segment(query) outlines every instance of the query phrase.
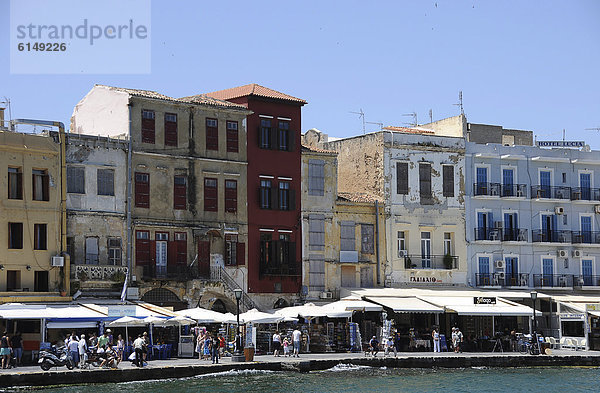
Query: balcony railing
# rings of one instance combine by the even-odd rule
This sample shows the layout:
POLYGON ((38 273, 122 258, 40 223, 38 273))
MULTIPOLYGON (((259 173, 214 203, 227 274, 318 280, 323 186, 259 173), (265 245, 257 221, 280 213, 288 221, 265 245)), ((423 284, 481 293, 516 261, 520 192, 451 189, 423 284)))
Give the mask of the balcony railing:
POLYGON ((528 239, 528 230, 520 228, 509 228, 505 229, 501 228, 484 228, 480 227, 474 229, 474 234, 475 240, 502 241, 521 241, 526 242, 528 239))
POLYGON ((503 184, 502 186, 501 184, 501 197, 527 197, 527 185, 525 184, 506 184, 508 185, 503 184))
POLYGON ((419 254, 415 255, 408 255, 404 257, 405 268, 410 269, 446 269, 446 270, 458 268, 458 256, 435 255, 431 255, 427 257, 426 258, 419 254))
POLYGON ((572 243, 577 243, 596 244, 600 244, 600 232, 592 231, 572 231, 572 243))
POLYGON ((562 186, 556 187, 552 186, 536 185, 531 187, 531 198, 534 199, 546 198, 553 199, 571 199, 571 187, 566 187, 562 186))
POLYGON ((573 288, 574 280, 574 275, 570 274, 533 274, 534 284, 535 287, 545 287, 568 288, 573 288))
POLYGON ((536 230, 532 232, 532 242, 540 242, 563 243, 571 243, 571 238, 572 238, 570 230, 552 230, 548 231, 542 230, 536 230))
POLYGON ((501 183, 473 183, 473 195, 478 196, 500 196, 501 190, 501 183))
POLYGON ((208 274, 200 274, 197 265, 189 266, 185 265, 181 266, 176 265, 166 266, 159 266, 154 265, 150 266, 143 266, 143 273, 142 277, 144 280, 155 279, 161 279, 179 281, 186 281, 201 278, 210 279, 210 271, 205 272, 208 274))
POLYGON ((600 286, 600 276, 594 275, 581 275, 575 277, 575 283, 574 283, 576 287, 596 287, 600 286))
POLYGON ((580 187, 575 187, 571 189, 571 200, 579 200, 596 201, 600 201, 600 189, 596 188, 580 187))
POLYGON ((495 228, 477 227, 479 228, 474 228, 475 240, 483 240, 498 241, 502 240, 502 228, 495 228))
POLYGON ((265 266, 261 268, 261 274, 268 276, 280 276, 297 277, 301 276, 301 271, 298 266, 286 265, 275 265, 273 266, 265 266))
POLYGON ((529 273, 506 274, 508 273, 477 273, 476 278, 477 286, 490 286, 513 287, 529 287, 529 273))
POLYGON ((71 265, 75 268, 71 270, 74 278, 81 280, 114 280, 116 277, 116 275, 121 275, 126 276, 128 268, 126 266, 108 265, 71 265))
POLYGON ((528 231, 527 229, 517 228, 506 228, 502 230, 502 240, 505 241, 522 241, 526 242, 528 239, 528 231))

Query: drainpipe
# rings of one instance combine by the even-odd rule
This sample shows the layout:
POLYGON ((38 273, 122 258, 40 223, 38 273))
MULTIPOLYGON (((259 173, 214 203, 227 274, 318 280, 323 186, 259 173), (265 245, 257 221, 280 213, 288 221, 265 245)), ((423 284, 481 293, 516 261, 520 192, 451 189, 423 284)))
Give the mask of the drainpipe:
POLYGON ((375 226, 375 232, 376 240, 375 244, 376 248, 376 267, 377 285, 380 285, 381 282, 380 277, 380 266, 379 243, 379 212, 378 201, 375 201, 375 219, 376 217, 375 226))
MULTIPOLYGON (((132 162, 132 105, 131 101, 128 105, 128 114, 129 118, 128 125, 128 138, 127 165, 127 210, 126 214, 127 226, 127 263, 128 271, 127 269, 126 281, 129 286, 131 283, 132 259, 132 232, 131 223, 132 219, 131 215, 132 195, 132 177, 133 173, 132 162)), ((126 300, 126 293, 125 298, 126 300)))
MULTIPOLYGON (((25 124, 57 127, 59 130, 60 156, 60 163, 61 167, 60 174, 60 229, 61 233, 60 238, 60 254, 63 255, 66 251, 67 222, 66 221, 66 138, 64 124, 61 122, 30 119, 14 119, 11 124, 25 124)), ((65 259, 69 259, 65 264, 63 268, 64 278, 63 287, 68 295, 70 292, 70 258, 65 259)))

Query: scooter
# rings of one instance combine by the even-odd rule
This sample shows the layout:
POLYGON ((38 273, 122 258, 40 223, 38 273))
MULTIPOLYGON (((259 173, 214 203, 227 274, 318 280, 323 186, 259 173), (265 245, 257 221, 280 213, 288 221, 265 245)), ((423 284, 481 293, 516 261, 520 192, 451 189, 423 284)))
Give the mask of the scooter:
POLYGON ((38 363, 42 369, 42 370, 47 371, 52 367, 60 367, 65 366, 71 371, 75 366, 74 362, 69 352, 66 347, 56 348, 56 346, 53 346, 51 351, 41 350, 39 354, 39 358, 38 363))

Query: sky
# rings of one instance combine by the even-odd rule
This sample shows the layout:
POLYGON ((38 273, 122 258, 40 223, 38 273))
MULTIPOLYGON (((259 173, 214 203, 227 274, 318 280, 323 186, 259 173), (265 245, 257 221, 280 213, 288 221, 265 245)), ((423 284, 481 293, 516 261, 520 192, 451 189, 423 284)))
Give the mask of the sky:
MULTIPOLYGON (((257 83, 306 100, 302 115, 302 132, 314 127, 336 138, 362 134, 362 121, 355 112, 364 111, 367 122, 399 126, 413 121, 407 114, 416 112, 419 125, 429 122, 429 110, 435 120, 460 114, 458 95, 462 90, 464 110, 469 122, 501 125, 507 128, 532 130, 540 140, 561 140, 564 128, 567 140, 583 140, 600 151, 600 131, 586 130, 600 126, 600 1, 481 1, 477 0, 387 1, 219 1, 155 0, 151 2, 151 71, 147 74, 72 74, 62 75, 44 74, 22 75, 9 73, 9 0, 0 0, 0 99, 10 98, 12 118, 31 118, 61 121, 68 125, 74 106, 96 83, 124 87, 154 90, 172 97, 183 97, 251 83, 257 83)), ((366 124, 366 132, 378 131, 379 124, 366 124)), ((80 1, 82 8, 89 1, 80 1)))

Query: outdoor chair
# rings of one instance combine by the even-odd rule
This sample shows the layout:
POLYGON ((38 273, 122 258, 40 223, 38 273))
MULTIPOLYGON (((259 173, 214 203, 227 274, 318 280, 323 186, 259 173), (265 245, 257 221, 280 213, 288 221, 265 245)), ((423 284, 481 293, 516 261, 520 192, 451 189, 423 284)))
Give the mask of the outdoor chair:
POLYGON ((586 350, 587 344, 587 339, 583 338, 585 339, 582 339, 579 343, 580 346, 582 350, 586 350))
POLYGON ((559 348, 559 345, 557 341, 554 337, 547 337, 547 338, 549 341, 552 349, 556 349, 559 348))
POLYGON ((559 348, 562 349, 563 349, 566 341, 566 338, 565 337, 561 337, 560 341, 559 342, 559 348))

